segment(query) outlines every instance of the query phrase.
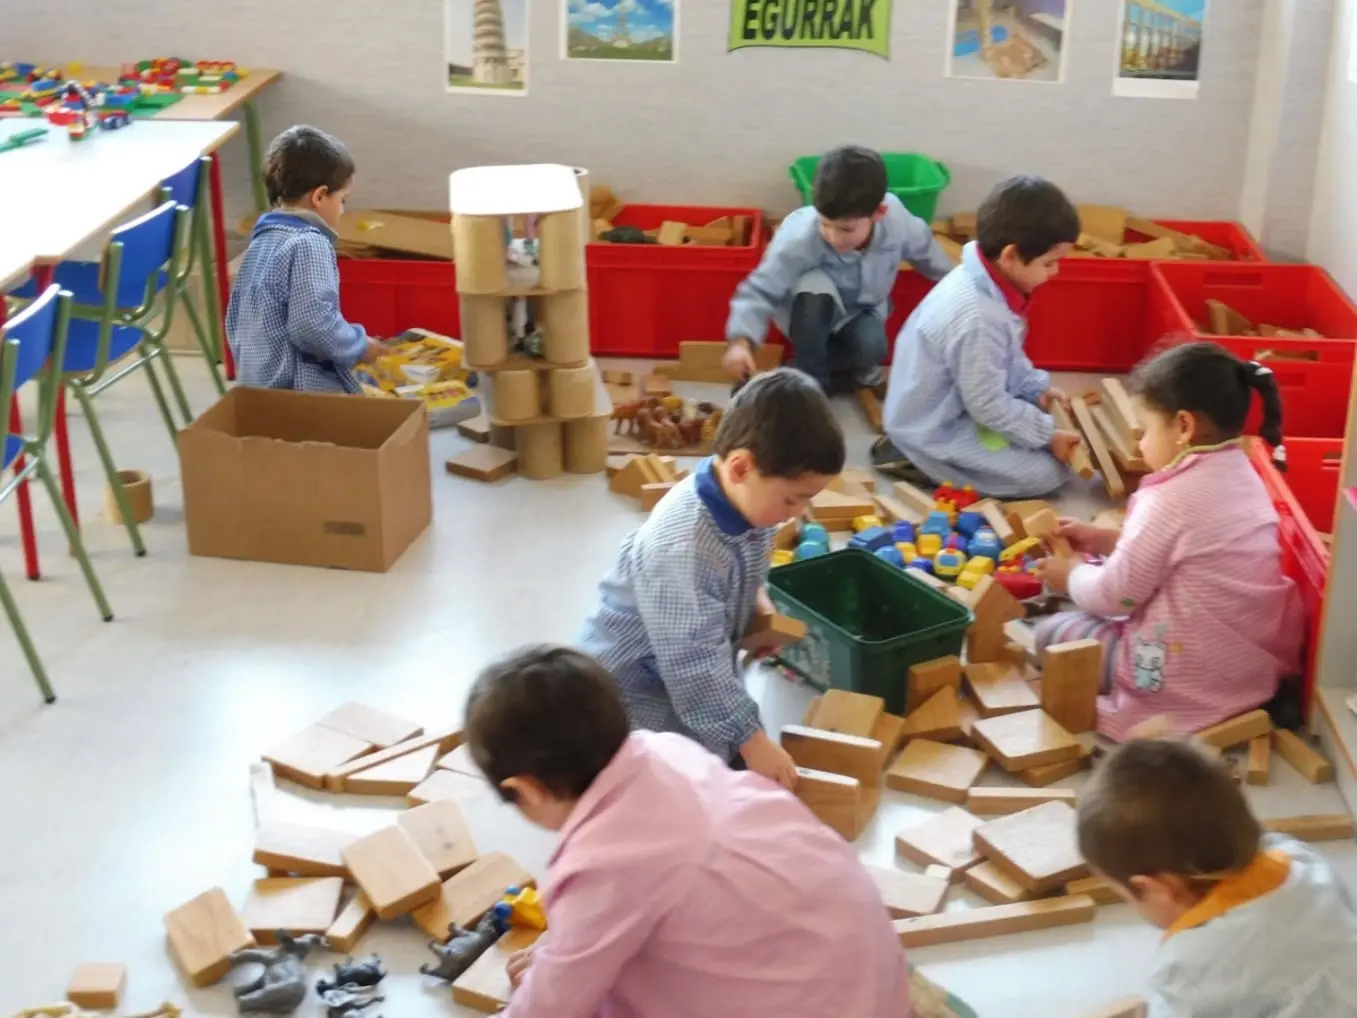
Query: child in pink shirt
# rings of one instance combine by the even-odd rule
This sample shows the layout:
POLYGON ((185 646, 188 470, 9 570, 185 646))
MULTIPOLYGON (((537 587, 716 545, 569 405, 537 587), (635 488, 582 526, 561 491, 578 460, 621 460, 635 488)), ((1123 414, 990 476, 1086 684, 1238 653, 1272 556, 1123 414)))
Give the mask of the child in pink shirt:
POLYGON ((541 888, 549 925, 545 941, 509 960, 513 991, 505 1018, 824 1018, 909 1018, 908 967, 877 888, 851 847, 792 795, 757 773, 732 771, 725 762, 683 735, 632 731, 614 680, 592 658, 567 648, 529 648, 487 669, 476 682, 466 708, 466 736, 471 754, 492 785, 530 820, 560 835, 541 888))
POLYGON ((1239 439, 1255 391, 1265 407, 1262 435, 1275 447, 1281 444, 1280 397, 1270 369, 1241 361, 1217 344, 1198 342, 1173 347, 1138 369, 1133 379, 1143 434, 1140 452, 1152 470, 1132 497, 1121 532, 1065 519, 1060 531, 1072 544, 1079 557, 1043 559, 1038 571, 1051 590, 1068 594, 1080 611, 1053 616, 1037 626, 1037 648, 1092 636, 1105 645, 1102 695, 1099 699, 1099 732, 1121 742, 1141 721, 1163 715, 1182 733, 1194 732, 1265 704, 1276 694, 1280 678, 1298 670, 1304 613, 1294 583, 1282 574, 1276 512, 1239 439), (1099 563, 1084 561, 1084 556, 1107 556, 1099 563))

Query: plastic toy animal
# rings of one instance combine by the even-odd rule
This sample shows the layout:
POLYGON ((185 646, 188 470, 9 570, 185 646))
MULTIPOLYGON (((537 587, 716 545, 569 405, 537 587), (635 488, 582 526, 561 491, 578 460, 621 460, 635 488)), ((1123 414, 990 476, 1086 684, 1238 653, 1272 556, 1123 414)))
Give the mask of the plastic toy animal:
POLYGON ((360 1011, 385 1000, 384 996, 376 994, 374 987, 349 984, 341 987, 333 987, 319 995, 327 1008, 327 1018, 341 1018, 360 1011))
POLYGON ((374 987, 387 975, 378 956, 374 954, 366 961, 356 963, 351 955, 344 964, 337 963, 333 966, 335 979, 331 982, 322 977, 316 984, 316 992, 322 995, 332 990, 347 987, 374 987))
POLYGON ((313 948, 324 945, 324 937, 312 934, 295 937, 282 930, 276 932, 278 946, 270 948, 248 948, 233 953, 230 957, 231 966, 250 963, 263 965, 263 972, 255 979, 235 986, 234 991, 240 1013, 291 1014, 306 998, 305 972, 301 962, 313 948))
POLYGON ((653 422, 651 436, 652 445, 657 449, 677 449, 682 447, 683 443, 677 425, 662 415, 659 419, 653 422))
POLYGON ((458 978, 487 950, 497 942, 504 932, 504 927, 493 913, 487 913, 473 930, 466 930, 454 923, 449 926, 450 940, 445 944, 430 940, 428 947, 438 958, 437 965, 421 965, 420 970, 422 974, 434 976, 450 983, 458 978))
POLYGON ((612 419, 617 422, 615 428, 615 434, 623 434, 623 427, 626 426, 626 434, 636 434, 639 414, 644 410, 648 411, 644 400, 616 405, 612 413, 612 419))

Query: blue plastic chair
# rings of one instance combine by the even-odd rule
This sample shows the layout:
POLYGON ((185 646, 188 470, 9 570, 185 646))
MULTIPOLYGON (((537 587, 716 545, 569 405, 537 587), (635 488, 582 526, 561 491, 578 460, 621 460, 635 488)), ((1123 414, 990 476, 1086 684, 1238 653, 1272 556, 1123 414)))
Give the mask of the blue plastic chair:
MULTIPOLYGON (((17 390, 37 378, 40 392, 35 434, 8 434, 8 428, 0 429, 0 478, 8 471, 12 476, 0 485, 0 504, 20 489, 27 480, 36 474, 48 493, 104 622, 114 617, 87 554, 79 532, 62 497, 45 453, 54 428, 60 373, 55 368, 65 357, 71 310, 71 295, 54 284, 0 329, 0 407, 8 408, 17 390), (20 457, 24 458, 23 466, 15 466, 20 457)), ((0 600, 46 703, 54 702, 55 694, 4 579, 0 574, 0 600)))

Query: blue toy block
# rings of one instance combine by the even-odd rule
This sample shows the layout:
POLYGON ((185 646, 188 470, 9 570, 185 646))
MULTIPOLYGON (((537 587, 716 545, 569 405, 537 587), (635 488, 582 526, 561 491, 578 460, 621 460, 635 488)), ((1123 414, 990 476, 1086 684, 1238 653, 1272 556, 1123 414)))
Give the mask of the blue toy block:
POLYGON ((952 531, 949 515, 946 511, 935 510, 929 513, 919 530, 920 535, 933 534, 945 539, 952 531))
POLYGON ((980 529, 971 539, 966 548, 967 554, 973 557, 980 556, 991 558, 997 562, 1003 546, 993 529, 986 527, 980 529))
POLYGON ((914 525, 907 521, 897 521, 893 527, 893 537, 895 543, 906 543, 913 544, 916 540, 916 531, 914 525))
POLYGON ((982 514, 969 510, 963 510, 958 514, 955 529, 967 537, 971 537, 986 524, 982 514))
POLYGON ((808 540, 817 541, 827 546, 830 542, 829 534, 827 530, 823 525, 818 523, 809 522, 802 525, 801 532, 801 539, 804 541, 808 540))
POLYGON ((910 562, 906 568, 913 569, 928 573, 931 575, 935 572, 933 563, 930 559, 923 557, 919 557, 910 562))
POLYGON ((884 561, 898 568, 904 568, 905 564, 903 556, 898 549, 892 545, 880 548, 875 551, 875 556, 884 561))
POLYGON ((813 540, 802 540, 795 550, 795 559, 799 561, 829 554, 829 545, 813 540))
POLYGON ((947 538, 944 544, 944 550, 965 552, 967 543, 966 539, 963 535, 954 533, 947 538))
POLYGON ((850 547, 874 552, 883 547, 893 547, 894 543, 891 533, 882 527, 872 527, 858 533, 849 540, 848 545, 850 547))

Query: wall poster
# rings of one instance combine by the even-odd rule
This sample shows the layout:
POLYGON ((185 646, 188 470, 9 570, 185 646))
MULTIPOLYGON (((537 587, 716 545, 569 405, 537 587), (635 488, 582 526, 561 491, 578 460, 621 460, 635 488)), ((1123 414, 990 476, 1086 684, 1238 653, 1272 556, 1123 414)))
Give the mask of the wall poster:
POLYGON ((446 84, 448 92, 526 96, 528 85, 528 0, 445 0, 445 44, 446 84))
POLYGON ((859 50, 889 60, 891 17, 893 0, 731 0, 731 23, 728 49, 732 51, 745 48, 830 48, 859 50))
POLYGON ((1071 0, 951 0, 947 77, 1033 81, 1057 83, 1064 80, 1066 47, 1071 0))
POLYGON ((562 0, 562 58, 568 60, 677 62, 677 24, 679 0, 562 0))
POLYGON ((1199 66, 1204 34, 1207 0, 1121 0, 1121 25, 1118 67, 1113 89, 1114 95, 1126 97, 1196 99, 1199 88, 1199 66))

